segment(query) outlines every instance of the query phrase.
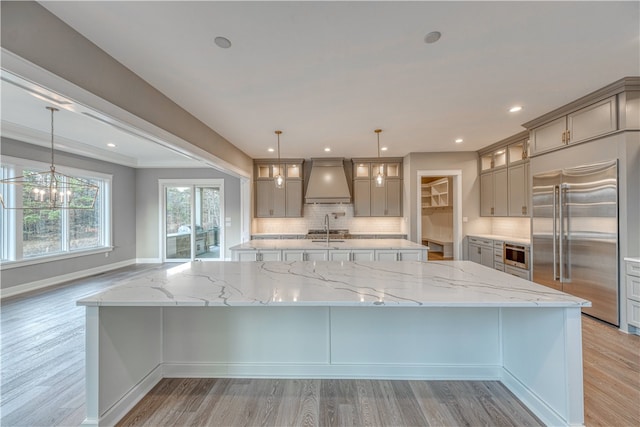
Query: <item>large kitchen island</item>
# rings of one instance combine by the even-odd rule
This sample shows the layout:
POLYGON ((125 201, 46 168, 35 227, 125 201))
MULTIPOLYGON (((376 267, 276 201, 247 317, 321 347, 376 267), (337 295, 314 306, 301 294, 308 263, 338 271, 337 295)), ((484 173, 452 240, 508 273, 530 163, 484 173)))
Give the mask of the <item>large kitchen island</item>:
POLYGON ((87 418, 84 425, 113 425, 163 377, 240 377, 456 379, 500 380, 547 425, 579 425, 583 423, 582 351, 580 310, 590 302, 469 262, 338 262, 293 261, 289 262, 191 262, 160 273, 128 281, 77 302, 86 307, 87 418))

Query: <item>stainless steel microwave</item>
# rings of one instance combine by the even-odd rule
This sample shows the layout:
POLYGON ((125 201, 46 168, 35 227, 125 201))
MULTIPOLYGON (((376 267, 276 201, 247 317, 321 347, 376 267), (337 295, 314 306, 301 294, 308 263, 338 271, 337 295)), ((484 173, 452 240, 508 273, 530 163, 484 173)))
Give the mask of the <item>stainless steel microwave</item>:
POLYGON ((524 245, 518 245, 510 243, 505 243, 503 249, 503 261, 505 265, 509 265, 527 270, 529 269, 529 247, 524 245))

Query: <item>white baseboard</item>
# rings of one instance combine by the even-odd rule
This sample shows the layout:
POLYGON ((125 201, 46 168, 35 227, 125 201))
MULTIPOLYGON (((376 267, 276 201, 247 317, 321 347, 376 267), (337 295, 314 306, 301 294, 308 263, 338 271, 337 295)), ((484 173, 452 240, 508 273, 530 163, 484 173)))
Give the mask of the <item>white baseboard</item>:
MULTIPOLYGON (((503 368, 501 382, 527 407, 547 426, 568 426, 567 420, 563 418, 552 408, 544 402, 529 388, 511 374, 508 370, 503 368)), ((584 426, 583 423, 578 425, 584 426)))
POLYGON ((89 269, 82 270, 62 275, 48 278, 11 287, 4 289, 0 289, 0 299, 15 296, 20 294, 45 288, 69 281, 75 280, 93 275, 102 273, 131 265, 136 264, 135 258, 130 260, 122 261, 101 266, 89 269))
POLYGON ((91 426, 113 426, 125 416, 143 397, 149 393, 156 384, 163 378, 162 371, 162 364, 159 364, 144 378, 123 396, 110 408, 97 420, 86 418, 82 425, 91 426))
POLYGON ((160 264, 162 263, 162 259, 160 258, 137 258, 136 261, 137 264, 160 264))
POLYGON ((394 365, 388 364, 366 365, 308 364, 267 364, 205 363, 163 363, 164 378, 308 378, 349 379, 363 378, 372 379, 404 379, 427 380, 453 379, 476 380, 501 380, 502 367, 489 365, 449 366, 437 365, 394 365))

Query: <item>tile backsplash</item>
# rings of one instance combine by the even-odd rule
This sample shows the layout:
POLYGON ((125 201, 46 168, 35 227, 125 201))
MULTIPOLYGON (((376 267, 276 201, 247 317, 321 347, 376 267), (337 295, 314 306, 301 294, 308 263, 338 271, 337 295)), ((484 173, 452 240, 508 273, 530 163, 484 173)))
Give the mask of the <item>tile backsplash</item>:
POLYGON ((502 236, 520 238, 530 238, 530 218, 492 218, 492 230, 491 234, 502 236))
POLYGON ((341 204, 305 204, 303 208, 303 218, 255 218, 253 221, 252 234, 265 233, 280 233, 305 234, 310 229, 323 229, 325 215, 329 213, 331 229, 347 229, 352 233, 392 233, 405 234, 403 217, 353 217, 353 205, 341 204), (337 217, 332 214, 339 213, 337 217))

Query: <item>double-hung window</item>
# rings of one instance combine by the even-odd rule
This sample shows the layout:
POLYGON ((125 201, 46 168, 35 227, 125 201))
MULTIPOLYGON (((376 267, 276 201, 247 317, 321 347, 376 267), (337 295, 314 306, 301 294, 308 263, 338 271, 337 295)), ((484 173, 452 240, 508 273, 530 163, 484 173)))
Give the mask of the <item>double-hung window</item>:
MULTIPOLYGON (((98 194, 93 209, 28 209, 29 202, 34 196, 25 185, 0 184, 0 193, 8 207, 16 207, 19 209, 6 209, 0 206, 0 257, 3 269, 28 264, 50 261, 57 258, 65 258, 95 252, 102 252, 111 249, 111 176, 92 171, 63 167, 56 164, 56 171, 71 176, 82 178, 98 187, 98 194)), ((48 164, 34 161, 3 156, 0 171, 3 179, 19 176, 27 176, 31 173, 44 171, 50 168, 48 164)), ((81 193, 73 197, 83 197, 81 193)))

